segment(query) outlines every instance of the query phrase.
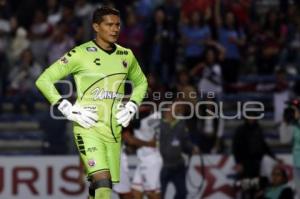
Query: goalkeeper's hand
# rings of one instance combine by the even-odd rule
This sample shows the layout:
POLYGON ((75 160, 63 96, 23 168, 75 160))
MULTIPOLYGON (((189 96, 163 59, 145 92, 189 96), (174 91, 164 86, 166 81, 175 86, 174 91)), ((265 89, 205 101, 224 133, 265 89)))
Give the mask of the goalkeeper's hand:
POLYGON ((88 110, 86 110, 82 107, 78 105, 73 105, 67 100, 65 99, 61 101, 58 107, 58 110, 69 120, 76 122, 80 125, 85 128, 90 128, 94 126, 98 121, 98 115, 88 110))
POLYGON ((128 102, 127 102, 125 106, 122 103, 118 108, 118 112, 116 114, 117 123, 123 126, 123 127, 127 127, 134 116, 138 109, 137 105, 134 102, 130 101, 128 102))

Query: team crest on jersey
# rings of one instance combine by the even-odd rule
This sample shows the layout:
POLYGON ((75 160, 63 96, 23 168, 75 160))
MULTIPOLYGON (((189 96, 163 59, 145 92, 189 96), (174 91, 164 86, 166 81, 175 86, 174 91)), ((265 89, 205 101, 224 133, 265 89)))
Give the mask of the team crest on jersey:
POLYGON ((95 47, 88 47, 85 49, 89 52, 96 52, 97 50, 97 48, 95 47))
POLYGON ((96 161, 92 159, 90 159, 89 161, 88 159, 88 164, 90 167, 94 167, 96 165, 96 161))
POLYGON ((67 64, 68 63, 68 59, 66 57, 62 57, 60 60, 60 63, 63 64, 67 64))
POLYGON ((128 64, 124 59, 122 62, 124 68, 127 68, 128 64))

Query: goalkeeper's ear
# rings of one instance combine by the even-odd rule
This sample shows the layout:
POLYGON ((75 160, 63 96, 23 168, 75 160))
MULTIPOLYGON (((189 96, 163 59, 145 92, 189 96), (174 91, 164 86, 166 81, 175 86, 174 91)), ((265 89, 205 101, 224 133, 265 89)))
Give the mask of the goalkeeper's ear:
POLYGON ((97 33, 99 32, 99 24, 95 23, 93 23, 92 26, 94 31, 97 33))

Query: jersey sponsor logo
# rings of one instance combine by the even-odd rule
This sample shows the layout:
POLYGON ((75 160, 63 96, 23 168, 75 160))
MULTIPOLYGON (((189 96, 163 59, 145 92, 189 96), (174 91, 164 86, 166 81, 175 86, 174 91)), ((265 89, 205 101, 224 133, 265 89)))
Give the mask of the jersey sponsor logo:
POLYGON ((95 47, 88 47, 85 49, 89 52, 96 52, 97 50, 97 48, 95 47))
POLYGON ((94 167, 96 165, 96 161, 92 159, 90 159, 89 161, 88 159, 88 164, 90 167, 94 167))
POLYGON ((124 59, 122 62, 124 68, 127 68, 128 64, 124 59))
POLYGON ((98 58, 97 58, 93 61, 96 65, 100 66, 98 65, 102 65, 100 63, 100 59, 98 58))
POLYGON ((93 152, 97 151, 97 148, 95 147, 89 147, 91 148, 87 148, 87 152, 93 152))
POLYGON ((97 88, 95 89, 90 93, 93 95, 93 100, 111 99, 116 99, 114 98, 120 99, 124 96, 122 94, 110 91, 106 91, 103 89, 97 88))
POLYGON ((124 50, 117 50, 116 54, 119 55, 128 55, 128 51, 124 50))
POLYGON ((61 57, 60 59, 60 63, 63 64, 67 64, 68 63, 68 59, 65 57, 61 57))

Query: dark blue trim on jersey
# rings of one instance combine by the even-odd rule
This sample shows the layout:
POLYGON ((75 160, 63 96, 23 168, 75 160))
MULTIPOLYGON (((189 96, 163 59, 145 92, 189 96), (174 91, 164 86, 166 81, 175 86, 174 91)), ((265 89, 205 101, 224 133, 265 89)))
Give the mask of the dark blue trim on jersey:
POLYGON ((110 55, 115 52, 117 48, 115 44, 112 44, 112 49, 110 50, 106 50, 104 49, 98 44, 97 43, 95 40, 92 40, 97 47, 101 50, 110 55))

